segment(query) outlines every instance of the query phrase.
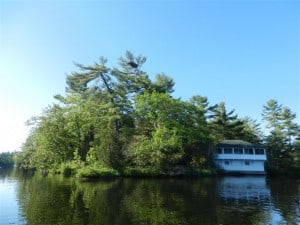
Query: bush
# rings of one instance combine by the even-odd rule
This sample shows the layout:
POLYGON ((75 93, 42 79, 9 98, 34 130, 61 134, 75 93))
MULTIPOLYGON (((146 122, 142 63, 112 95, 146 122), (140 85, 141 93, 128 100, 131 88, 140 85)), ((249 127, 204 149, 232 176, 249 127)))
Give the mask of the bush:
POLYGON ((76 172, 79 167, 80 166, 77 166, 75 162, 71 161, 72 162, 62 163, 60 164, 55 166, 54 168, 50 170, 51 173, 62 174, 66 176, 70 176, 71 175, 76 174, 76 172))
POLYGON ((78 170, 76 176, 80 178, 93 178, 110 177, 114 177, 119 176, 119 174, 116 170, 109 168, 101 166, 97 166, 93 165, 94 166, 87 166, 82 168, 78 170))
POLYGON ((161 176, 165 175, 159 168, 151 166, 147 166, 145 167, 128 167, 124 170, 123 175, 126 176, 146 177, 150 177, 161 176))
POLYGON ((63 175, 68 176, 76 173, 76 166, 73 164, 62 164, 61 168, 61 172, 63 175))

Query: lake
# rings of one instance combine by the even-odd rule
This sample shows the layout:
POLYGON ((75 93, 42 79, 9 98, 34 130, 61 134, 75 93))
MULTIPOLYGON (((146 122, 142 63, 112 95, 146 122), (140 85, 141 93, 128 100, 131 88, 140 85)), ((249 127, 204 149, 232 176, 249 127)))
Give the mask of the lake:
POLYGON ((14 170, 0 170, 0 224, 6 225, 13 224, 44 225, 50 224, 69 225, 87 225, 91 224, 100 225, 141 225, 146 224, 179 225, 227 225, 239 224, 243 225, 260 224, 300 224, 300 207, 299 203, 300 187, 300 179, 276 178, 267 178, 263 176, 231 177, 180 179, 136 179, 128 178, 106 179, 95 181, 83 181, 73 178, 67 178, 57 175, 51 175, 44 177, 39 174, 22 173, 14 170))

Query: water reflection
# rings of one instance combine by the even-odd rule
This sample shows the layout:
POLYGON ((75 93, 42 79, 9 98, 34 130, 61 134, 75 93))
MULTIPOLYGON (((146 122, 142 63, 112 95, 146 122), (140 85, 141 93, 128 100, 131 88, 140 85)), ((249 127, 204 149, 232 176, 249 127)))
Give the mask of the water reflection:
POLYGON ((272 179, 267 182, 271 192, 273 207, 273 212, 274 216, 272 217, 277 217, 280 224, 300 224, 300 201, 299 203, 300 197, 300 180, 295 181, 290 179, 284 178, 286 179, 272 179))
POLYGON ((218 185, 218 193, 220 197, 220 202, 219 206, 223 214, 228 215, 228 216, 225 216, 225 223, 230 224, 230 223, 241 224, 269 224, 269 215, 268 210, 271 206, 271 197, 269 188, 267 186, 265 177, 227 177, 220 179, 218 185), (230 215, 232 215, 230 219, 230 215), (227 218, 229 217, 229 221, 227 218))
POLYGON ((218 188, 219 188, 218 192, 220 197, 227 201, 232 200, 236 202, 247 202, 248 204, 255 203, 264 203, 270 201, 270 191, 267 186, 265 177, 258 176, 260 177, 227 177, 221 178, 218 184, 218 188))
POLYGON ((295 180, 279 178, 267 179, 264 177, 226 177, 221 179, 218 185, 218 192, 221 199, 221 203, 223 210, 233 214, 238 222, 244 221, 247 225, 249 220, 253 224, 300 224, 300 215, 299 213, 300 207, 297 202, 300 188, 299 181, 295 180))
MULTIPOLYGON (((224 224, 295 224, 300 223, 297 207, 296 199, 299 194, 300 185, 299 180, 275 179, 269 180, 264 177, 232 177, 201 179, 121 179, 105 180, 94 182, 82 182, 76 179, 53 176, 44 177, 37 174, 33 175, 14 173, 9 176, 17 182, 16 197, 5 201, 16 202, 22 216, 16 224, 22 224, 22 218, 28 225, 67 224, 147 224, 204 224, 224 224)), ((6 180, 0 177, 0 197, 2 188, 6 180)), ((5 215, 11 215, 10 211, 2 208, 5 215)), ((6 218, 5 224, 9 223, 9 216, 5 217, 0 218, 6 218)))

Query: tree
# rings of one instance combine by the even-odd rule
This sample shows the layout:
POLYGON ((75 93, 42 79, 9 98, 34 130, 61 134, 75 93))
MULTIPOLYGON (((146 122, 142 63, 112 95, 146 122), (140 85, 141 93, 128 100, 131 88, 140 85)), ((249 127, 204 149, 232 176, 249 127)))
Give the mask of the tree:
POLYGON ((266 123, 266 128, 268 128, 270 133, 265 138, 266 145, 268 149, 269 161, 270 166, 276 168, 274 169, 285 171, 289 168, 293 166, 295 157, 293 150, 295 149, 296 143, 294 141, 296 137, 299 133, 299 126, 294 121, 296 116, 288 107, 284 107, 275 100, 271 98, 263 108, 263 118, 266 123))
POLYGON ((208 129, 204 114, 203 109, 191 103, 172 98, 168 93, 151 92, 136 96, 134 112, 136 131, 134 141, 130 147, 128 156, 133 161, 135 165, 142 166, 148 165, 166 168, 174 167, 176 165, 189 166, 193 161, 202 162, 203 166, 207 166, 208 160, 207 161, 209 143, 211 142, 211 136, 208 129))
POLYGON ((94 149, 97 149, 107 165, 117 169, 121 169, 126 148, 126 143, 131 140, 129 132, 133 125, 131 117, 132 108, 131 99, 135 94, 143 92, 151 86, 150 81, 146 73, 142 72, 140 68, 147 58, 140 56, 135 58, 130 52, 126 52, 125 58, 120 58, 119 63, 122 69, 114 68, 110 69, 105 66, 107 60, 100 57, 100 62, 96 63, 92 66, 85 66, 80 64, 76 64, 82 72, 73 73, 67 77, 68 90, 71 95, 78 94, 84 99, 88 98, 97 104, 97 107, 104 113, 96 113, 95 116, 102 119, 95 121, 93 132, 96 133, 89 135, 94 137, 97 143, 94 149))
POLYGON ((234 115, 235 110, 230 110, 232 111, 227 112, 224 102, 221 102, 215 107, 211 109, 212 113, 211 119, 209 122, 210 126, 214 133, 215 137, 216 140, 219 141, 227 139, 240 139, 241 137, 241 133, 243 129, 243 121, 239 120, 237 115, 234 115))
POLYGON ((126 52, 125 58, 120 58, 119 62, 121 69, 106 67, 107 60, 102 57, 97 62, 90 66, 86 66, 82 64, 76 63, 75 64, 79 71, 73 72, 68 75, 66 81, 67 85, 66 90, 66 96, 58 95, 53 96, 59 103, 48 107, 41 116, 33 120, 34 129, 24 145, 26 153, 22 154, 18 157, 18 163, 27 168, 36 168, 44 170, 59 164, 75 160, 86 162, 88 156, 90 161, 92 154, 94 159, 110 167, 121 170, 126 149, 127 144, 130 142, 134 127, 132 112, 133 108, 132 103, 132 97, 138 93, 142 93, 146 90, 152 90, 152 85, 147 74, 141 71, 140 69, 146 58, 142 56, 135 57, 130 52, 126 52))
POLYGON ((175 84, 175 83, 172 78, 169 77, 163 73, 160 73, 156 75, 155 80, 153 84, 154 88, 155 91, 161 93, 171 93, 175 90, 173 89, 175 84))
POLYGON ((216 104, 212 106, 209 106, 208 98, 206 96, 194 95, 196 96, 192 96, 190 100, 190 103, 195 106, 199 110, 203 113, 203 115, 207 121, 214 117, 210 114, 209 113, 214 111, 218 105, 216 104))
POLYGON ((183 156, 181 138, 178 132, 180 132, 177 120, 180 118, 176 114, 175 100, 166 93, 161 93, 153 92, 151 93, 146 93, 136 96, 135 104, 135 123, 136 129, 134 141, 128 150, 128 156, 136 165, 141 166, 147 165, 160 168, 163 166, 167 167, 175 163, 176 164, 183 156))
POLYGON ((268 101, 266 105, 263 106, 263 114, 262 112, 263 120, 265 120, 267 123, 266 128, 267 128, 276 133, 276 132, 280 132, 280 127, 281 129, 280 122, 281 118, 280 117, 280 113, 282 110, 282 105, 279 104, 277 100, 272 99, 268 101))
POLYGON ((40 170, 46 171, 50 169, 63 162, 73 159, 73 150, 76 145, 75 144, 76 139, 70 131, 67 123, 69 114, 66 113, 66 110, 55 104, 53 106, 49 106, 48 108, 44 110, 43 115, 36 119, 35 123, 35 127, 26 141, 23 147, 26 149, 30 156, 30 160, 28 166, 31 168, 36 168, 40 170))
POLYGON ((281 112, 280 114, 280 118, 282 121, 281 128, 282 126, 282 131, 285 135, 285 140, 287 143, 290 149, 292 149, 292 143, 295 137, 299 134, 300 130, 299 129, 299 125, 296 123, 292 121, 296 119, 296 114, 292 112, 289 108, 285 107, 283 107, 281 112))
POLYGON ((255 120, 254 120, 249 117, 244 117, 246 118, 241 119, 241 121, 243 124, 243 129, 240 134, 242 140, 255 144, 260 145, 258 144, 262 144, 262 136, 263 136, 262 132, 260 128, 260 124, 255 120))
POLYGON ((293 121, 296 119, 296 114, 291 111, 288 107, 282 107, 284 106, 277 104, 279 103, 275 100, 272 99, 268 101, 266 106, 264 106, 263 113, 263 119, 267 122, 266 126, 269 130, 270 131, 270 135, 275 136, 276 136, 281 140, 284 147, 284 148, 280 150, 292 150, 292 145, 293 141, 295 138, 299 133, 299 125, 293 121))

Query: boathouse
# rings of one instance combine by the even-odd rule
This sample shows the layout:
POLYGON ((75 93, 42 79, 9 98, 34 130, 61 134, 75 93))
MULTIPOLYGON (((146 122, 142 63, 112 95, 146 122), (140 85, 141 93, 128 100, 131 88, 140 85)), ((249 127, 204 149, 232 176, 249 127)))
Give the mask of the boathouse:
POLYGON ((222 170, 226 173, 249 174, 265 174, 265 170, 264 165, 267 159, 266 155, 266 151, 264 147, 257 145, 252 144, 248 142, 240 140, 225 140, 216 145, 214 152, 214 160, 216 165, 222 170))

